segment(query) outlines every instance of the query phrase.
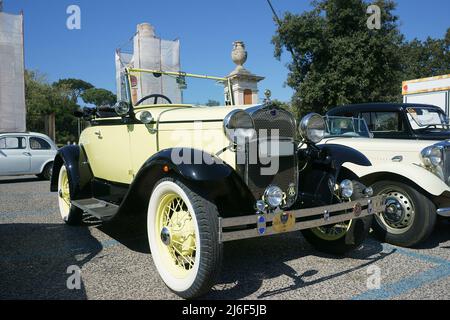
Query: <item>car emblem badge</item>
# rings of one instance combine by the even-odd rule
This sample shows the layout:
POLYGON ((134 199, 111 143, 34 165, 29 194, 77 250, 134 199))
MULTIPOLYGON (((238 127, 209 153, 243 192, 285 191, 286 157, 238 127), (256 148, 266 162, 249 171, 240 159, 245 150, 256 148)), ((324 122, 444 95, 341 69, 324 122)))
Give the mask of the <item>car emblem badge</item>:
POLYGON ((359 202, 355 204, 353 208, 353 213, 356 215, 354 216, 359 216, 361 214, 362 210, 362 206, 359 202))
POLYGON ((288 188, 288 196, 292 198, 293 197, 296 195, 295 185, 294 184, 290 184, 288 188))

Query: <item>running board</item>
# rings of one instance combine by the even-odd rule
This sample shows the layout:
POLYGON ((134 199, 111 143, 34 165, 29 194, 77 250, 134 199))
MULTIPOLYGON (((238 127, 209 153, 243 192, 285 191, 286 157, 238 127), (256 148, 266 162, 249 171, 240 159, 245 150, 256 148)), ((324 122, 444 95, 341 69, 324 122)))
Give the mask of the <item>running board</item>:
POLYGON ((119 207, 116 205, 97 199, 93 198, 85 199, 71 201, 72 204, 87 213, 103 221, 107 221, 111 219, 117 212, 119 207))

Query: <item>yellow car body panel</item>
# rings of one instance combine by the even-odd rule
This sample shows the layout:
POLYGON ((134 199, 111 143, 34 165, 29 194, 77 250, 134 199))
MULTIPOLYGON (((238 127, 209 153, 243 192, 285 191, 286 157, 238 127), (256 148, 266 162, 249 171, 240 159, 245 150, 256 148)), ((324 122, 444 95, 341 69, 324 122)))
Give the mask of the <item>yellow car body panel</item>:
POLYGON ((80 143, 86 151, 94 176, 104 180, 127 184, 131 184, 135 176, 147 159, 161 150, 172 148, 192 148, 204 151, 210 154, 216 154, 220 152, 219 158, 232 167, 236 168, 235 153, 229 150, 221 152, 231 144, 223 132, 223 120, 227 114, 236 109, 247 109, 253 105, 237 106, 202 107, 187 105, 152 105, 135 108, 137 120, 143 111, 148 111, 153 115, 154 123, 150 124, 128 124, 120 123, 121 118, 117 117, 113 118, 99 119, 97 124, 83 131, 80 138, 80 143), (102 125, 112 121, 119 122, 113 125, 102 125))

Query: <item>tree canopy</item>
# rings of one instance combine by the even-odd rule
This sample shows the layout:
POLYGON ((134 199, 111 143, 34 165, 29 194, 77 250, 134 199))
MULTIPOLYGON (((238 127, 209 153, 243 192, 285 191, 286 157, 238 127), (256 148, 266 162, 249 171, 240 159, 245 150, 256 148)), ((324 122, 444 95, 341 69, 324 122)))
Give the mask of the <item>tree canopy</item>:
POLYGON ((378 6, 381 10, 380 29, 371 29, 366 25, 370 16, 367 12, 369 3, 363 0, 314 0, 312 10, 301 14, 285 13, 272 41, 275 47, 274 57, 280 58, 284 48, 289 48, 296 60, 288 65, 289 71, 287 84, 295 90, 292 102, 301 114, 312 112, 324 113, 331 107, 344 104, 366 102, 401 102, 401 81, 448 72, 449 64, 449 32, 444 40, 429 39, 424 42, 416 40, 407 43, 399 30, 398 19, 393 12, 396 6, 395 2, 390 0, 380 0, 370 3, 378 6))
POLYGON ((105 89, 92 88, 85 91, 81 94, 81 97, 85 103, 92 104, 96 106, 109 105, 114 105, 116 102, 116 95, 111 92, 110 91, 105 89))
POLYGON ((68 89, 71 91, 70 96, 73 102, 76 103, 78 99, 84 91, 95 87, 92 84, 82 80, 80 79, 68 78, 66 79, 61 79, 53 84, 53 86, 58 87, 63 87, 68 89))
POLYGON ((80 96, 86 104, 94 103, 97 106, 104 104, 114 104, 116 99, 115 95, 111 92, 107 90, 94 88, 92 84, 79 79, 62 79, 50 85, 46 78, 38 72, 26 70, 25 75, 25 93, 27 113, 27 128, 32 131, 44 132, 45 128, 44 121, 46 115, 55 114, 56 136, 57 142, 64 143, 68 141, 76 141, 78 137, 78 120, 73 115, 76 110, 81 109, 78 103, 80 96))

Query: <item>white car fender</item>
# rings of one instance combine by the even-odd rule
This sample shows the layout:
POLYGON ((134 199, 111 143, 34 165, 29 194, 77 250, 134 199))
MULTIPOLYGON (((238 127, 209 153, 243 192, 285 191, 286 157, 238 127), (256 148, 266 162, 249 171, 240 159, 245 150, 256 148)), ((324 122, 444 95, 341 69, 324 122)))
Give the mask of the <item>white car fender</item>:
MULTIPOLYGON (((42 173, 46 165, 53 162, 55 160, 53 159, 49 159, 49 160, 42 164, 40 169, 39 173, 42 173)), ((55 155, 56 157, 56 153, 55 151, 55 155)))
POLYGON ((423 167, 416 164, 398 162, 400 163, 388 163, 376 164, 369 167, 360 166, 350 163, 345 163, 343 167, 347 168, 363 179, 368 176, 374 174, 379 174, 388 173, 403 177, 413 182, 433 196, 439 196, 446 192, 450 192, 450 188, 437 176, 423 167))

